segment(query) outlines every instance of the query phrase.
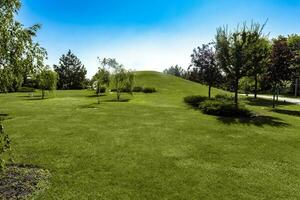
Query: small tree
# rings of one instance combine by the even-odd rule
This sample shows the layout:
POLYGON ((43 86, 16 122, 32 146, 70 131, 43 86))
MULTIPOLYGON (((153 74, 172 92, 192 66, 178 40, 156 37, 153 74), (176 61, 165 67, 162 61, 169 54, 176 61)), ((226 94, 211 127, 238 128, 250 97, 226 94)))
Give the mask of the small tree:
POLYGON ((276 95, 278 95, 280 85, 285 81, 290 80, 292 73, 291 67, 291 63, 293 56, 291 49, 288 47, 287 38, 283 37, 284 36, 279 36, 278 38, 273 40, 272 50, 271 57, 271 63, 268 68, 268 72, 267 70, 269 81, 270 81, 272 85, 273 97, 273 108, 275 108, 275 99, 276 95))
POLYGON ((41 89, 42 93, 42 99, 44 99, 45 95, 45 91, 47 90, 52 91, 56 89, 57 83, 58 78, 57 73, 51 70, 47 67, 43 69, 42 69, 38 75, 37 76, 38 81, 39 89, 41 89))
POLYGON ((178 77, 182 77, 183 78, 185 74, 185 70, 181 67, 177 65, 173 66, 171 66, 171 67, 164 70, 163 73, 173 75, 178 77))
POLYGON ((98 99, 98 104, 100 104, 100 102, 101 90, 103 86, 109 86, 110 82, 110 74, 106 67, 108 63, 107 64, 107 59, 103 58, 105 59, 101 60, 98 58, 101 65, 101 67, 99 67, 98 71, 95 75, 92 80, 93 80, 95 85, 96 85, 96 92, 98 99))
POLYGON ((5 166, 5 154, 9 151, 11 150, 10 141, 9 136, 5 133, 4 128, 2 124, 0 124, 0 171, 2 171, 5 166))
POLYGON ((221 79, 221 71, 219 67, 215 58, 215 54, 213 48, 209 45, 211 44, 205 44, 201 46, 203 47, 199 47, 195 49, 194 50, 192 56, 191 54, 192 60, 192 64, 189 68, 189 70, 192 68, 196 68, 198 69, 192 71, 199 73, 198 74, 199 82, 203 83, 208 85, 208 96, 210 99, 211 95, 211 87, 217 85, 219 80, 221 79))

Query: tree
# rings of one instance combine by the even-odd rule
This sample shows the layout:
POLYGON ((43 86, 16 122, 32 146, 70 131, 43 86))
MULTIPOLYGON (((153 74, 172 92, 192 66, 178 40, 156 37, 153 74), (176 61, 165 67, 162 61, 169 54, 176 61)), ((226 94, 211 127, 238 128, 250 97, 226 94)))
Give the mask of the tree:
POLYGON ((59 77, 58 85, 58 89, 80 89, 84 88, 85 77, 87 73, 86 69, 79 59, 69 50, 68 53, 60 58, 59 65, 54 65, 54 69, 57 73, 59 77))
POLYGON ((36 35, 41 26, 37 24, 32 26, 33 27, 26 28, 19 22, 15 20, 15 16, 18 12, 21 6, 20 1, 18 0, 6 0, 0 2, 0 70, 1 84, 0 88, 0 92, 16 91, 23 83, 28 75, 34 73, 36 67, 41 65, 46 57, 47 53, 45 49, 41 47, 38 43, 34 42, 33 39, 36 35))
POLYGON ((290 79, 292 74, 291 65, 292 60, 293 56, 292 52, 288 45, 287 40, 288 39, 282 36, 279 36, 279 37, 273 40, 271 56, 270 61, 271 59, 271 62, 269 66, 267 71, 269 80, 272 85, 273 97, 273 108, 275 108, 275 100, 276 94, 278 95, 280 85, 285 81, 290 79))
POLYGON ((185 70, 179 66, 177 65, 173 66, 171 66, 171 67, 164 70, 163 73, 173 75, 179 77, 184 77, 185 73, 185 70))
POLYGON ((108 64, 107 61, 107 59, 105 58, 102 60, 98 59, 101 65, 101 67, 99 67, 98 71, 94 76, 92 79, 96 86, 96 92, 98 99, 98 104, 100 104, 100 100, 101 92, 102 87, 107 86, 109 86, 110 82, 110 74, 108 70, 106 68, 108 64))
POLYGON ((294 92, 295 96, 298 96, 299 90, 299 85, 300 67, 300 35, 294 34, 293 35, 289 35, 287 41, 290 48, 293 54, 292 64, 294 83, 293 82, 294 87, 294 92))
POLYGON ((238 27, 233 33, 229 33, 227 27, 222 27, 217 29, 216 42, 216 51, 217 59, 218 63, 232 84, 235 95, 234 102, 237 109, 238 105, 238 99, 239 81, 242 77, 246 75, 249 68, 249 63, 251 60, 251 46, 256 43, 260 36, 264 27, 257 24, 252 23, 250 27, 247 27, 245 23, 241 28, 238 27))
POLYGON ((265 73, 268 65, 271 51, 271 45, 268 39, 264 37, 260 37, 259 29, 254 33, 258 34, 257 37, 258 39, 254 42, 250 48, 250 56, 249 67, 248 76, 249 76, 253 77, 254 81, 254 91, 253 89, 255 99, 257 98, 258 86, 259 79, 261 75, 265 73))
POLYGON ((213 49, 210 44, 205 44, 201 46, 203 47, 199 47, 193 50, 193 54, 191 55, 192 59, 192 63, 189 69, 194 68, 198 68, 195 70, 198 74, 199 82, 203 83, 208 85, 208 96, 210 99, 211 95, 211 87, 217 85, 219 80, 221 79, 221 71, 218 65, 215 57, 215 53, 213 49))
POLYGON ((39 75, 38 73, 37 77, 39 88, 40 90, 41 88, 42 94, 42 99, 44 99, 45 95, 45 91, 47 90, 52 91, 56 89, 57 85, 57 80, 58 78, 57 73, 51 70, 47 67, 42 69, 41 68, 39 75))

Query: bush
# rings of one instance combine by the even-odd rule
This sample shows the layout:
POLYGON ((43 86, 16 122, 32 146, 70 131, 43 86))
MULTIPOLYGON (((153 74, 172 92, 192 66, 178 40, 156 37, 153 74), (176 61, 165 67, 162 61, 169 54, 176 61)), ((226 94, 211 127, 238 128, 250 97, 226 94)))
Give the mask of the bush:
POLYGON ((96 89, 96 94, 98 94, 99 92, 98 90, 100 89, 100 94, 101 93, 105 93, 106 91, 106 87, 101 87, 98 89, 96 89))
POLYGON ((20 87, 18 90, 18 92, 33 92, 36 90, 34 88, 28 87, 20 87))
POLYGON ((133 88, 133 92, 143 92, 144 88, 140 86, 137 86, 133 88))
POLYGON ((217 94, 215 97, 215 99, 222 100, 233 100, 233 97, 227 94, 217 94))
POLYGON ((242 105, 239 105, 238 109, 235 104, 230 101, 212 100, 206 100, 199 104, 199 108, 203 111, 203 113, 211 115, 223 116, 234 117, 249 117, 253 114, 251 112, 242 105))
POLYGON ((196 95, 194 96, 188 96, 184 98, 184 102, 194 107, 198 107, 200 103, 208 99, 207 98, 207 97, 196 95))
POLYGON ((152 93, 156 92, 156 89, 151 87, 145 87, 143 90, 144 93, 152 93))

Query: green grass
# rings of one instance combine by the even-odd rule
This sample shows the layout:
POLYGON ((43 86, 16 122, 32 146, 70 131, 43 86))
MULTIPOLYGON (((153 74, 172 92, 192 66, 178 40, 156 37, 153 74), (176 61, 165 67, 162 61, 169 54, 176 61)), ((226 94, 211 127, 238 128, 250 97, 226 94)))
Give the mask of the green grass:
MULTIPOLYGON (((137 72, 137 86, 156 87, 159 92, 151 94, 138 93, 133 96, 125 95, 121 98, 130 100, 122 102, 114 102, 115 94, 110 94, 101 98, 101 105, 96 105, 97 100, 92 91, 55 91, 55 97, 44 100, 28 97, 26 93, 0 94, 0 113, 10 115, 4 122, 6 130, 12 138, 15 158, 18 163, 31 163, 50 170, 52 175, 50 188, 37 198, 40 199, 178 199, 182 200, 207 199, 300 199, 300 106, 285 104, 280 105, 277 112, 272 112, 269 100, 250 101, 244 100, 248 108, 256 111, 261 116, 255 119, 240 119, 222 118, 206 115, 185 105, 182 98, 189 95, 207 95, 207 87, 186 80, 154 72, 137 72)), ((213 94, 221 93, 217 89, 213 89, 213 94)))

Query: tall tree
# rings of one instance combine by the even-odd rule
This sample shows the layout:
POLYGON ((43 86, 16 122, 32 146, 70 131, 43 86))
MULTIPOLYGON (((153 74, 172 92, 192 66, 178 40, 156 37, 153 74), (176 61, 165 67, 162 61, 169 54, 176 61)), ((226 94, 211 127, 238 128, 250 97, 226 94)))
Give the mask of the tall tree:
POLYGON ((249 65, 248 76, 253 77, 254 81, 254 91, 253 89, 254 94, 254 98, 257 98, 258 88, 258 82, 261 75, 265 73, 268 65, 271 51, 271 45, 269 41, 266 37, 261 37, 258 29, 253 33, 256 34, 258 39, 254 42, 250 48, 250 58, 249 65))
POLYGON ((198 69, 193 71, 197 71, 199 80, 199 82, 203 83, 208 85, 208 96, 210 99, 211 95, 211 87, 217 85, 219 80, 221 79, 221 71, 217 63, 214 50, 211 44, 203 44, 202 47, 199 47, 193 50, 193 54, 191 55, 192 59, 191 61, 192 63, 188 70, 195 68, 197 68, 198 69))
POLYGON ((228 79, 232 82, 232 86, 235 94, 234 102, 237 108, 238 106, 238 99, 239 81, 242 77, 246 75, 249 69, 249 63, 251 60, 251 46, 256 43, 259 38, 257 32, 261 33, 264 27, 257 24, 252 23, 249 28, 245 23, 242 27, 238 27, 233 33, 230 33, 226 27, 221 27, 217 29, 216 42, 216 52, 218 63, 222 69, 226 74, 228 79))
POLYGON ((36 35, 41 26, 37 24, 32 26, 33 27, 26 28, 19 22, 15 20, 15 16, 20 8, 21 5, 19 0, 4 0, 0 2, 0 71, 1 83, 0 87, 0 91, 4 92, 9 91, 16 91, 22 84, 26 79, 27 75, 34 73, 35 68, 42 66, 47 54, 45 49, 41 47, 38 43, 34 42, 33 39, 36 35))
POLYGON ((58 89, 80 89, 84 88, 85 77, 87 73, 87 71, 85 67, 81 62, 77 56, 76 56, 69 50, 67 54, 64 55, 60 58, 59 65, 54 65, 54 69, 57 73, 59 77, 58 85, 58 89))
POLYGON ((289 34, 287 41, 290 48, 293 54, 292 64, 294 83, 293 81, 294 88, 294 92, 295 96, 298 96, 299 92, 299 86, 300 68, 300 35, 294 34, 290 35, 289 34))
POLYGON ((278 95, 280 85, 284 82, 282 81, 290 80, 292 75, 291 64, 293 56, 293 54, 287 43, 287 38, 282 36, 279 36, 279 37, 273 40, 271 56, 271 64, 269 65, 267 73, 268 73, 269 81, 270 81, 272 85, 273 97, 273 108, 275 108, 275 100, 276 94, 278 95))

